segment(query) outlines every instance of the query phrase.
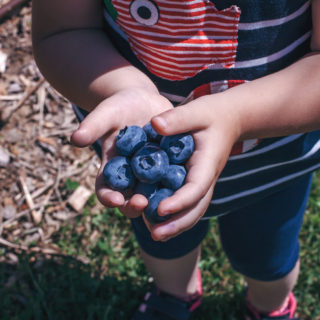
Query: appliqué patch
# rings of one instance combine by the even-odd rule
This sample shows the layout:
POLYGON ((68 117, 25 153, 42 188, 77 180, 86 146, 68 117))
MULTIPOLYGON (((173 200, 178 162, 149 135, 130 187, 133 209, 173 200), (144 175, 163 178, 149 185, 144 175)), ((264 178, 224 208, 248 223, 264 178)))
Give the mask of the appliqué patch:
POLYGON ((139 60, 146 66, 149 71, 158 76, 170 80, 183 80, 194 76, 202 70, 215 67, 232 68, 235 62, 238 40, 238 25, 241 12, 240 8, 234 5, 219 12, 211 1, 207 0, 172 0, 108 0, 113 6, 117 13, 116 22, 128 37, 131 48, 139 60))
MULTIPOLYGON (((194 89, 188 96, 181 104, 185 104, 204 95, 208 95, 217 93, 222 92, 228 89, 247 82, 244 80, 223 80, 221 81, 216 81, 204 84, 194 89)), ((240 154, 249 151, 258 145, 263 139, 248 139, 250 140, 239 141, 235 143, 230 154, 232 156, 240 154)))

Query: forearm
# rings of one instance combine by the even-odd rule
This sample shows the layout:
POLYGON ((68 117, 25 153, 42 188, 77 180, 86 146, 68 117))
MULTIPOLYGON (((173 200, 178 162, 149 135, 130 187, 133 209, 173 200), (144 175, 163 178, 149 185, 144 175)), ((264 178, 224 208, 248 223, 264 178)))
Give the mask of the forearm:
POLYGON ((153 83, 148 77, 128 63, 116 50, 112 45, 102 30, 93 28, 91 29, 79 29, 57 33, 40 40, 34 41, 34 55, 37 63, 42 73, 51 84, 55 88, 68 99, 89 111, 104 99, 121 90, 131 87, 143 87, 152 90, 157 90, 153 83))
POLYGON ((239 130, 239 140, 245 139, 281 136, 320 129, 320 53, 314 53, 301 59, 289 67, 278 72, 236 87, 230 89, 220 94, 218 100, 213 96, 206 96, 206 103, 211 104, 220 115, 219 106, 220 101, 223 109, 222 114, 234 114, 239 130))

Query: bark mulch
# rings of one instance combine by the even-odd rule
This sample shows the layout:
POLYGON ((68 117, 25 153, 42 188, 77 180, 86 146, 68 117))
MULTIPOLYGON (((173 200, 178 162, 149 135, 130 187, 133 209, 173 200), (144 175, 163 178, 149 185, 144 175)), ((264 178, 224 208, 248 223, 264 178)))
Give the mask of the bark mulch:
MULTIPOLYGON (((64 254, 52 241, 52 235, 60 230, 61 225, 73 219, 80 214, 89 196, 94 193, 94 185, 95 177, 100 161, 92 150, 76 148, 69 144, 70 135, 78 125, 69 102, 58 93, 44 80, 33 59, 31 41, 31 5, 28 0, 22 4, 11 9, 0 22, 0 247, 4 248, 4 254, 0 255, 0 262, 16 259, 15 253, 24 252, 39 252, 47 254, 64 254), (73 183, 80 186, 75 189, 67 186, 73 183)), ((9 4, 10 0, 0 0, 0 9, 9 4)))

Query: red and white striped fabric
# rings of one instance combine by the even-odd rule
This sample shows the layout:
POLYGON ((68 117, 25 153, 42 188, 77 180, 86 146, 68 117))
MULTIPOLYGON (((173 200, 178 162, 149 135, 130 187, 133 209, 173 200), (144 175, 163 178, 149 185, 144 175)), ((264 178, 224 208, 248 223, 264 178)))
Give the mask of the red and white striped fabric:
MULTIPOLYGON (((246 82, 245 80, 226 80, 222 81, 216 81, 204 84, 198 87, 192 91, 188 97, 184 100, 182 104, 184 104, 200 97, 206 95, 222 92, 228 89, 236 86, 246 82)), ((250 140, 240 141, 235 143, 231 152, 231 156, 240 154, 250 150, 256 146, 263 140, 261 139, 248 139, 250 140)))
POLYGON ((212 68, 216 66, 230 68, 234 66, 238 41, 238 26, 241 10, 235 5, 221 11, 217 10, 213 3, 208 0, 153 0, 110 0, 117 13, 116 22, 126 34, 132 50, 141 62, 154 74, 167 80, 182 80, 192 77, 208 67, 212 68))

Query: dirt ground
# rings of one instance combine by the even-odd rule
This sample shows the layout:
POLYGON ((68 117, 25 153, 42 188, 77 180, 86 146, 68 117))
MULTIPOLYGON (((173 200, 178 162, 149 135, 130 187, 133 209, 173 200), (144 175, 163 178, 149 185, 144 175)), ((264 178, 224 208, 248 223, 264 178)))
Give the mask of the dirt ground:
MULTIPOLYGON (((69 141, 71 133, 78 125, 69 102, 60 95, 44 80, 33 59, 31 40, 31 7, 29 1, 23 7, 16 10, 5 20, 0 21, 0 157, 0 247, 9 248, 20 251, 38 251, 50 254, 58 252, 58 248, 51 242, 51 236, 60 229, 61 224, 79 214, 89 196, 94 193, 94 183, 96 172, 99 166, 99 160, 93 151, 89 149, 79 149, 72 146, 69 141), (75 191, 74 185, 81 185, 75 191)), ((16 259, 12 254, 3 254, 0 258, 0 262, 9 259, 16 259)), ((4 0, 0 1, 0 8, 10 1, 4 0)))

